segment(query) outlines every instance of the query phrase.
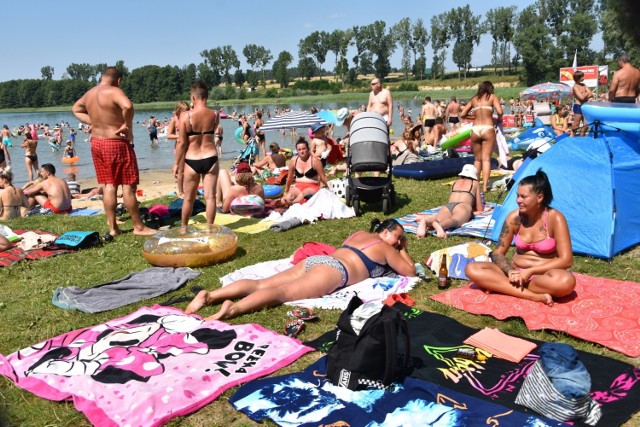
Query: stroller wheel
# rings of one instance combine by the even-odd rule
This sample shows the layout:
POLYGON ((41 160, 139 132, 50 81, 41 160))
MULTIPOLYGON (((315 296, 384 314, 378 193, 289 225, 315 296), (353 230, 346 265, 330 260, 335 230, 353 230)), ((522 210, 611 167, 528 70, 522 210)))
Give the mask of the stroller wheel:
POLYGON ((359 216, 360 212, 360 202, 358 199, 354 199, 356 200, 353 200, 353 206, 356 217, 359 216))
POLYGON ((353 206, 352 205, 351 195, 351 191, 350 186, 347 185, 345 191, 345 195, 346 205, 349 207, 353 206))
POLYGON ((386 198, 382 200, 382 208, 384 215, 388 215, 390 211, 390 206, 389 208, 390 202, 389 198, 386 198))

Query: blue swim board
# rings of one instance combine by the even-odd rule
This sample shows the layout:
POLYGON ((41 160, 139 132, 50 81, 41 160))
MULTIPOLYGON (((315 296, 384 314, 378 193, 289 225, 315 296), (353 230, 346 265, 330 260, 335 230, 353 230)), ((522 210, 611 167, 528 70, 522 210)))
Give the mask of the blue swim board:
MULTIPOLYGON (((474 155, 456 158, 421 162, 397 166, 393 168, 393 176, 420 180, 437 179, 455 176, 460 173, 464 165, 469 164, 473 164, 474 160, 474 155)), ((491 159, 492 169, 498 167, 497 159, 491 159)))

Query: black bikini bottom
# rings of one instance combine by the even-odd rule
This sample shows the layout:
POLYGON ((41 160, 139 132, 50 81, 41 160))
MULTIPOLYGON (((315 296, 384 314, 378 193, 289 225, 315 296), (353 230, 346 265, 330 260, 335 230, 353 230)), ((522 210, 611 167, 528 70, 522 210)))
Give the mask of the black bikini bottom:
POLYGON ((194 170, 197 174, 204 174, 208 173, 218 160, 218 155, 202 159, 185 159, 185 163, 194 170))

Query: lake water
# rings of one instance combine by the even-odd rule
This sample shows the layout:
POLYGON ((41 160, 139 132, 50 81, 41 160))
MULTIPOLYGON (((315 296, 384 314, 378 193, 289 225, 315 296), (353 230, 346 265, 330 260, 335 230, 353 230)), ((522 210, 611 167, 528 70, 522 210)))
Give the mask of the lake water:
MULTIPOLYGON (((172 110, 136 110, 134 118, 134 132, 135 148, 141 174, 146 170, 165 169, 170 170, 174 160, 173 149, 174 142, 160 138, 159 144, 150 144, 146 128, 142 125, 142 121, 154 115, 161 121, 165 118, 170 119, 172 110)), ((79 122, 71 112, 35 112, 33 113, 0 113, 0 126, 6 124, 11 130, 27 123, 48 123, 52 129, 55 124, 64 121, 77 129, 79 122)), ((88 135, 78 131, 76 138, 76 152, 80 159, 73 167, 78 179, 94 178, 95 173, 91 156, 88 135)), ((224 107, 225 112, 230 113, 235 109, 239 113, 245 112, 251 113, 254 107, 259 108, 270 109, 273 117, 273 108, 290 108, 294 110, 308 109, 314 106, 319 109, 338 109, 344 107, 356 110, 362 103, 348 103, 282 104, 224 107)), ((21 185, 28 181, 28 177, 24 160, 24 149, 20 148, 23 136, 13 137, 13 147, 9 148, 14 176, 14 184, 21 185)), ((224 118, 221 122, 224 130, 223 151, 223 159, 230 160, 238 156, 240 151, 244 146, 236 142, 233 137, 238 125, 237 121, 224 118)), ((68 165, 61 162, 62 151, 52 151, 46 138, 40 136, 38 147, 39 164, 52 163, 57 169, 57 175, 63 178, 68 165)), ((296 137, 292 137, 287 130, 284 135, 279 131, 266 131, 266 146, 275 141, 283 148, 293 149, 296 137)), ((419 113, 422 100, 402 100, 405 111, 412 110, 414 119, 419 113)), ((396 108, 394 112, 393 130, 396 137, 400 137, 403 127, 396 108)), ((334 138, 343 137, 346 132, 345 127, 335 127, 334 138)), ((68 139, 69 129, 65 128, 63 143, 68 139)), ((298 133, 306 136, 306 129, 298 129, 298 133)), ((262 118, 267 123, 269 119, 266 116, 262 118)), ((367 104, 363 94, 363 103, 367 104)))

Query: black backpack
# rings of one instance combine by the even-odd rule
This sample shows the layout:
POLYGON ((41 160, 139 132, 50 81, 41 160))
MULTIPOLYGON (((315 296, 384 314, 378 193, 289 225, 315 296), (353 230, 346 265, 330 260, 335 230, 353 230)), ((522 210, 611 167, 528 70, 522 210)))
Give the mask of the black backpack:
POLYGON ((350 318, 355 309, 364 303, 355 295, 345 311, 341 314, 337 326, 336 340, 328 352, 327 375, 334 385, 347 388, 351 390, 364 390, 372 387, 385 390, 393 381, 406 373, 409 364, 410 350, 410 343, 406 319, 399 310, 383 305, 382 310, 367 320, 358 336, 354 331, 350 322, 350 318), (399 363, 400 353, 398 344, 401 339, 404 343, 402 363, 399 363))

